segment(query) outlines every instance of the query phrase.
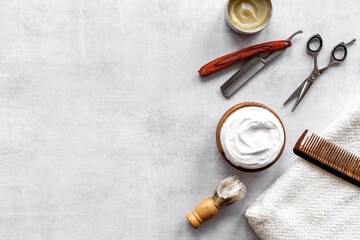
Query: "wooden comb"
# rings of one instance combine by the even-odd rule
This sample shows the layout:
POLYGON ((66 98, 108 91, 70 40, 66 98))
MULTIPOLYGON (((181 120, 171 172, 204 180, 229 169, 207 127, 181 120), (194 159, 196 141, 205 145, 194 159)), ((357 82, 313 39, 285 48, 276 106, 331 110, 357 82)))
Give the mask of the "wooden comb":
POLYGON ((353 154, 340 147, 339 147, 325 139, 313 134, 309 137, 308 135, 303 145, 302 143, 308 131, 309 130, 305 130, 295 145, 293 150, 295 154, 331 173, 359 187, 360 187, 360 158, 353 154))

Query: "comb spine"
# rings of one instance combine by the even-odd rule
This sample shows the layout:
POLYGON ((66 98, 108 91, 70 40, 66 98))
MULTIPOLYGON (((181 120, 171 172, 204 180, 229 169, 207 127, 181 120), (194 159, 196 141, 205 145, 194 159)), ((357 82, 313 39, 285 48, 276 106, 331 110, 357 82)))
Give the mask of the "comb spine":
POLYGON ((301 144, 305 136, 308 131, 306 129, 295 145, 293 150, 295 154, 301 157, 319 167, 359 187, 360 187, 360 158, 351 153, 346 150, 339 147, 325 139, 313 134, 309 137, 307 137, 305 142, 302 146, 301 144))

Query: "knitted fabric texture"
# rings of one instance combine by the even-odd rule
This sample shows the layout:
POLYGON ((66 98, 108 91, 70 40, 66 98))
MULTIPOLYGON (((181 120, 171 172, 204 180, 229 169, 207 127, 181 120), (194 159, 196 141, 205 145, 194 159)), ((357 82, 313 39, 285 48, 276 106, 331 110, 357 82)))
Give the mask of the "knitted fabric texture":
MULTIPOLYGON (((296 239, 296 240, 303 239, 335 239, 360 240, 360 188, 345 181, 333 175, 302 159, 298 158, 290 168, 278 179, 261 195, 257 199, 246 211, 245 215, 249 223, 260 238, 269 240, 296 239)), ((325 138, 356 155, 360 156, 360 106, 356 106, 352 111, 345 113, 324 131, 320 136, 325 138)))

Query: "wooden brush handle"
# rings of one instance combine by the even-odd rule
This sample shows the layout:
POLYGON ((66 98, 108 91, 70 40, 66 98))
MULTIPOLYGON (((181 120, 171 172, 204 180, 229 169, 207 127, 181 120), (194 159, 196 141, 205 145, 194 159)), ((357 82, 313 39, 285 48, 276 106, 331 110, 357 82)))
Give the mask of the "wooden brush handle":
POLYGON ((223 68, 241 60, 258 55, 264 53, 281 49, 286 48, 291 46, 291 41, 285 40, 283 41, 276 41, 264 43, 248 47, 243 49, 226 55, 218 58, 208 63, 201 68, 200 68, 199 72, 201 76, 207 75, 223 68))
POLYGON ((194 211, 186 216, 188 220, 192 225, 193 227, 197 229, 206 221, 210 219, 216 215, 219 211, 219 210, 211 200, 212 199, 208 198, 203 201, 198 205, 194 211))

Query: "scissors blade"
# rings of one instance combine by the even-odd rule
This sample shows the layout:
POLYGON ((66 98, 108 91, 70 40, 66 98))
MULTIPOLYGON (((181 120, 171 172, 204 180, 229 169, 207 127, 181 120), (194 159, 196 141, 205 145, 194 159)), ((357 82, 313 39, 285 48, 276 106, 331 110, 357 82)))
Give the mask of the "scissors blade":
POLYGON ((310 88, 313 82, 313 81, 306 80, 304 85, 294 105, 292 109, 292 113, 293 112, 303 98, 310 88))
POLYGON ((245 83, 260 70, 265 66, 265 64, 262 59, 263 58, 257 57, 253 57, 239 70, 228 80, 221 86, 221 90, 223 95, 228 98, 231 96, 245 83))
POLYGON ((290 96, 284 103, 283 105, 285 105, 289 102, 294 98, 298 96, 299 96, 300 93, 307 80, 306 78, 300 85, 290 96))

